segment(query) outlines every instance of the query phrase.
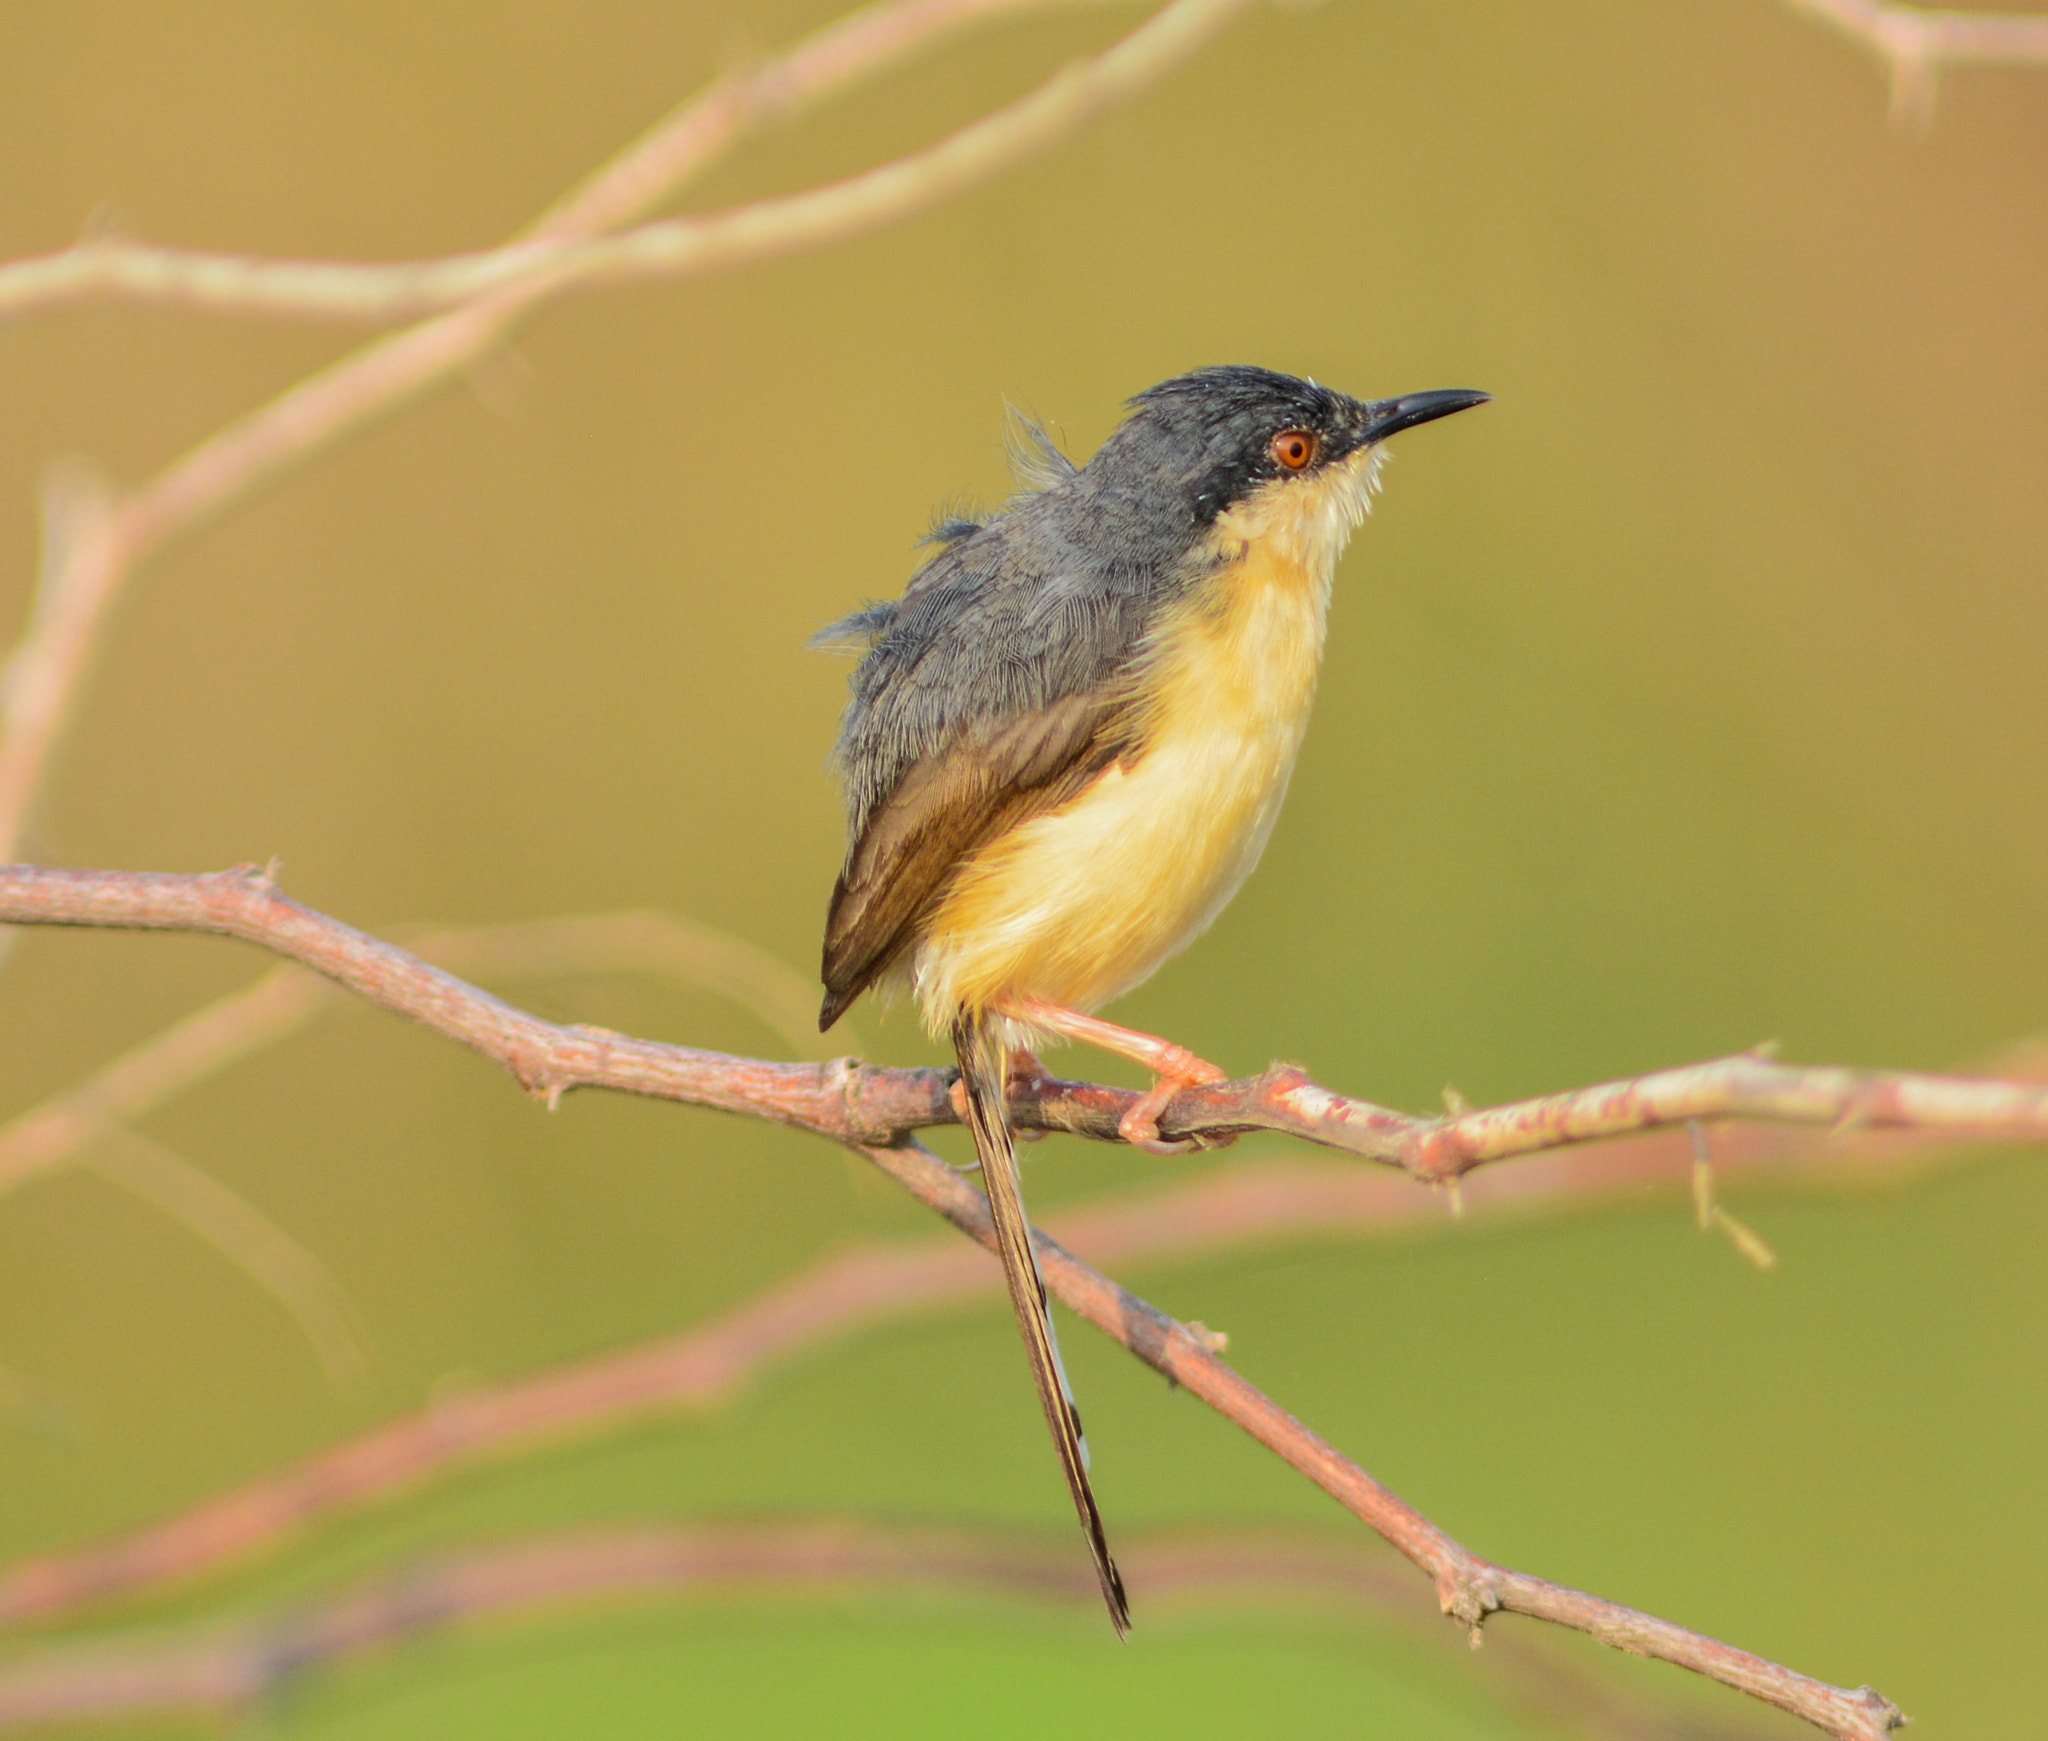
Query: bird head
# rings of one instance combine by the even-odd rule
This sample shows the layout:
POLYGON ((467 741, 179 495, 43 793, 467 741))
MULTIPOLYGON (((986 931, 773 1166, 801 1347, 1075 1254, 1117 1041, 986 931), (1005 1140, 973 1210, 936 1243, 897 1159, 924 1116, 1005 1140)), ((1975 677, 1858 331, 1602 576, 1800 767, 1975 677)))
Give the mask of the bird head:
POLYGON ((1106 510, 1148 518, 1158 533, 1197 542, 1210 531, 1232 539, 1279 537, 1304 561, 1332 562, 1367 509, 1376 481, 1381 444, 1398 432, 1489 401, 1489 394, 1468 390, 1432 391, 1367 402, 1306 380, 1249 365, 1204 368, 1157 385, 1131 400, 1130 415, 1085 468, 1090 492, 1106 510), (1178 522, 1173 531, 1161 522, 1162 515, 1178 522))

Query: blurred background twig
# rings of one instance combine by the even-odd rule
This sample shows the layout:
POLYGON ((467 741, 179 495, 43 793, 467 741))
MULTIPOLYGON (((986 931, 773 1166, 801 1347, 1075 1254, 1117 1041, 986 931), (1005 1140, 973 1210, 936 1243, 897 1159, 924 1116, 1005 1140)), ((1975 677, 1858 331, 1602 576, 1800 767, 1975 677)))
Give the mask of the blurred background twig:
MULTIPOLYGON (((890 1529, 857 1520, 792 1520, 578 1535, 498 1544, 403 1567, 299 1609, 189 1629, 67 1647, 0 1670, 0 1727, 105 1721, 155 1714, 234 1717, 294 1689, 303 1678, 461 1627, 549 1620, 585 1607, 699 1599, 786 1600, 898 1592, 909 1599, 1046 1602, 1077 1608, 1095 1595, 1064 1541, 983 1531, 890 1529)), ((1120 1557, 1144 1583, 1158 1624, 1184 1623, 1207 1607, 1270 1608, 1323 1623, 1359 1617, 1416 1645, 1442 1652, 1452 1637, 1419 1617, 1406 1582, 1389 1562, 1276 1531, 1135 1536, 1120 1544, 1120 1557)), ((1571 1659, 1520 1635, 1492 1638, 1475 1663, 1489 1694, 1510 1714, 1564 1727, 1587 1741, 1733 1741, 1758 1733, 1625 1692, 1571 1659)))
MULTIPOLYGON (((45 556, 35 619, 0 673, 0 860, 18 857, 22 831, 94 655, 101 628, 130 571, 146 556, 269 480, 468 366, 537 304, 575 282, 575 273, 550 270, 455 292, 463 307, 365 347, 209 438, 148 482, 120 495, 67 485, 45 497, 45 556)), ((749 256, 834 241, 951 193, 1056 139, 1105 105, 1136 92, 1201 43, 1251 0, 1173 0, 1123 44, 1060 75, 1036 94, 922 155, 846 184, 733 215, 708 245, 687 225, 651 232, 662 273, 736 264, 749 256)), ((672 196, 750 131, 912 54, 959 27, 1050 0, 895 0, 854 15, 745 77, 719 84, 668 118, 528 228, 529 245, 561 244, 613 228, 672 196)))

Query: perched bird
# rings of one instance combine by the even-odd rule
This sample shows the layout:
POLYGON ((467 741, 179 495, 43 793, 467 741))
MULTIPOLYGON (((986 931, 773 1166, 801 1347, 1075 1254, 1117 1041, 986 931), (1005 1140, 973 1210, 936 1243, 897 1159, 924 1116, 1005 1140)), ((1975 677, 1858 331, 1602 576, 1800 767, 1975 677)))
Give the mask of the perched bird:
POLYGON ((1278 811, 1312 707, 1335 563, 1375 492, 1383 441, 1399 431, 1486 402, 1483 392, 1439 391, 1369 402, 1259 367, 1208 367, 1148 389, 1086 466, 1078 469, 1032 424, 1019 445, 1021 493, 987 519, 942 519, 929 538, 938 547, 896 602, 870 605, 813 643, 863 652, 836 749, 849 811, 848 853, 832 896, 824 944, 822 1030, 877 982, 907 983, 932 1034, 951 1036, 1006 1277, 1039 1394, 1118 1634, 1128 1629, 1128 1605, 1090 1486, 1080 1420, 1063 1373, 1023 1206, 1005 1096, 1013 1066, 1037 1070, 1030 1048, 1049 1036, 1082 1040, 1145 1063, 1157 1080, 1121 1120, 1125 1139, 1169 1153, 1156 1121, 1178 1091, 1225 1075, 1174 1043, 1106 1023, 1092 1013, 1144 980, 1209 925, 1257 862, 1278 811))

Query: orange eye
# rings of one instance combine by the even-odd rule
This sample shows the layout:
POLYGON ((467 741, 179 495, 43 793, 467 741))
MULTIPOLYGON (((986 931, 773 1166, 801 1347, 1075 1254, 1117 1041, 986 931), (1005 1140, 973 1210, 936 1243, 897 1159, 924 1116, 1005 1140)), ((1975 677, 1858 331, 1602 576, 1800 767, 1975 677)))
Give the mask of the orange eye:
POLYGON ((1296 428, 1281 431, 1272 438, 1268 448, 1274 459, 1286 470, 1298 472, 1308 467, 1316 459, 1320 446, 1319 438, 1313 431, 1296 428))

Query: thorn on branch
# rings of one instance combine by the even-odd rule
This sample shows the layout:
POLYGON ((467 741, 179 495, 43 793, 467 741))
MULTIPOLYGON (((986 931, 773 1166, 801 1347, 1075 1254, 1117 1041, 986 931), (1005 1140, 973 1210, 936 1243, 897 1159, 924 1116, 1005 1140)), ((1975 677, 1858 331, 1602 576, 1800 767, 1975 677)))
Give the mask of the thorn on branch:
MULTIPOLYGON (((854 1055, 844 1055, 820 1065, 821 1083, 827 1094, 837 1099, 839 1111, 840 1140, 864 1146, 893 1147, 905 1141, 906 1131, 900 1124, 873 1116, 868 1107, 869 1064, 854 1055)), ((956 1068, 939 1074, 945 1082, 956 1117, 965 1118, 956 1089, 958 1073, 956 1068)))
POLYGON ((1932 126, 1940 77, 1934 59, 1922 47, 1908 50, 1896 50, 1891 54, 1888 117, 1895 127, 1917 126, 1923 131, 1932 126))
POLYGON ((1768 1272, 1775 1269, 1779 1261, 1778 1254, 1760 1235, 1723 1209, 1716 1207, 1715 1224, 1729 1239, 1737 1251, 1759 1271, 1768 1272))
POLYGON ((1687 1121, 1687 1129, 1693 1151, 1691 1185, 1697 1224, 1700 1231, 1708 1231, 1712 1225, 1715 1205, 1712 1155, 1708 1136, 1702 1121, 1696 1119, 1687 1121))
POLYGON ((94 205, 81 223, 77 238, 80 245, 89 245, 96 242, 131 242, 138 239, 138 234, 129 222, 127 213, 117 202, 103 199, 94 205))
POLYGON ((560 1097, 568 1083, 562 1072, 552 1066, 545 1054, 536 1054, 532 1048, 521 1047, 506 1054, 502 1061, 528 1097, 545 1101, 550 1112, 558 1108, 560 1097))
POLYGON ((1718 1204, 1716 1197, 1714 1167, 1708 1132, 1702 1120, 1687 1120, 1687 1129, 1693 1148, 1692 1189, 1697 1225, 1701 1232, 1721 1231, 1739 1254, 1759 1270, 1767 1272, 1775 1268, 1780 1260, 1774 1249, 1757 1233, 1718 1204))
POLYGON ((1473 1647, 1478 1648, 1482 1642, 1481 1633, 1485 1619, 1502 1608, 1499 1592, 1487 1581, 1463 1568, 1445 1574, 1439 1584, 1438 1593, 1442 1613, 1467 1630, 1473 1647))
POLYGON ((1854 1136, 1880 1122, 1879 1111, 1872 1093, 1866 1090, 1850 1098, 1828 1129, 1830 1139, 1842 1139, 1854 1136))

